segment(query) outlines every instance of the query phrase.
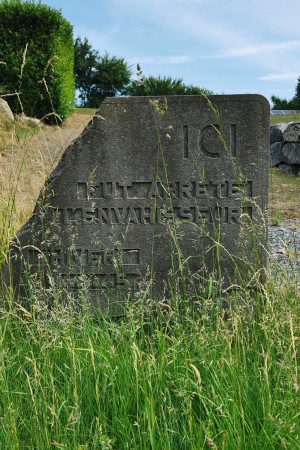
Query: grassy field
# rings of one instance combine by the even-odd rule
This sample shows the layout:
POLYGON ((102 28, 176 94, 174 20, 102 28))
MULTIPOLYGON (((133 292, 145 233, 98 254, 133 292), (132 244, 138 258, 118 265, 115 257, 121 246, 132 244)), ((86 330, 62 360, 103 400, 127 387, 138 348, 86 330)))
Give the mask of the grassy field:
POLYGON ((273 125, 277 124, 278 123, 298 122, 300 122, 300 113, 293 113, 295 114, 281 115, 271 115, 270 118, 270 124, 273 125))
MULTIPOLYGON (((51 310, 38 288, 32 293, 29 309, 25 309, 6 293, 0 304, 0 448, 6 450, 81 449, 124 449, 259 450, 300 449, 299 410, 299 362, 297 358, 300 295, 295 282, 279 269, 273 273, 267 268, 264 284, 254 277, 251 289, 242 284, 224 296, 229 305, 226 311, 219 307, 221 294, 212 277, 193 303, 177 285, 166 299, 160 299, 154 308, 146 288, 136 294, 135 304, 130 306, 122 318, 112 320, 90 311, 83 295, 80 309, 71 302, 62 304, 59 300, 51 310)), ((40 187, 66 145, 89 119, 89 113, 78 112, 61 128, 34 129, 21 127, 0 130, 0 258, 4 261, 9 239, 30 214, 40 187)), ((270 216, 276 218, 299 218, 300 180, 272 170, 270 180, 270 216)), ((46 294, 55 297, 55 292, 50 289, 46 294)))
POLYGON ((269 216, 271 224, 276 218, 279 223, 285 219, 300 219, 300 178, 292 175, 287 175, 275 168, 270 169, 269 187, 269 216))
POLYGON ((119 321, 110 321, 104 318, 93 318, 87 313, 74 313, 71 307, 58 307, 50 312, 36 299, 31 311, 7 307, 2 313, 0 324, 0 391, 0 443, 2 449, 170 449, 254 449, 299 449, 299 420, 297 348, 297 309, 300 301, 294 285, 282 284, 279 289, 271 280, 253 296, 244 290, 239 293, 247 307, 228 311, 226 321, 221 311, 212 308, 215 298, 213 290, 201 299, 202 312, 192 310, 184 298, 168 299, 168 306, 158 305, 156 312, 146 308, 145 303, 137 304, 119 321), (253 313, 246 312, 250 305, 253 313))

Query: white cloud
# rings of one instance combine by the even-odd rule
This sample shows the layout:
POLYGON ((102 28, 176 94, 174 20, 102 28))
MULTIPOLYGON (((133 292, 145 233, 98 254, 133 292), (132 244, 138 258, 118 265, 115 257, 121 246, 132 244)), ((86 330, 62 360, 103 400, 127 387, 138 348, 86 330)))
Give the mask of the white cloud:
POLYGON ((286 51, 300 48, 300 41, 295 41, 280 42, 268 43, 264 43, 253 45, 249 45, 245 46, 226 49, 221 51, 220 55, 224 57, 235 57, 255 55, 260 55, 277 51, 284 50, 286 51))
POLYGON ((299 76, 299 72, 288 72, 286 73, 272 73, 268 75, 262 76, 261 75, 258 79, 260 80, 267 81, 296 81, 299 76))

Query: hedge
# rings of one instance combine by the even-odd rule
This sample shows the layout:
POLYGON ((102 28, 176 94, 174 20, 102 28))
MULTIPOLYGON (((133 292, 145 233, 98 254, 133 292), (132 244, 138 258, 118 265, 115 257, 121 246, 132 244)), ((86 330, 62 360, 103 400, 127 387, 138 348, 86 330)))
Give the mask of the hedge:
POLYGON ((48 121, 63 120, 69 116, 74 107, 74 95, 75 91, 74 74, 74 54, 73 29, 69 22, 63 18, 61 12, 40 2, 16 0, 1 0, 0 5, 0 94, 19 94, 5 97, 14 113, 23 113, 29 116, 43 118, 48 121))

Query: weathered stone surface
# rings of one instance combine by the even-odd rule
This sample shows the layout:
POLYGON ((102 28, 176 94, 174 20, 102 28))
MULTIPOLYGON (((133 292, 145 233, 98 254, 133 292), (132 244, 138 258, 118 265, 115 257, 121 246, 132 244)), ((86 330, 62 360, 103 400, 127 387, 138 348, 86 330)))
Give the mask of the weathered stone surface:
POLYGON ((272 167, 277 166, 281 170, 287 173, 294 174, 298 174, 298 167, 300 163, 300 122, 285 123, 279 124, 270 127, 270 149, 271 163, 272 167))
POLYGON ((272 126, 270 126, 270 143, 271 145, 277 142, 279 142, 283 141, 283 134, 280 128, 276 125, 272 126))
POLYGON ((300 142, 300 122, 296 122, 294 123, 290 123, 286 129, 283 133, 283 140, 289 142, 300 142))
POLYGON ((282 142, 277 142, 270 145, 270 149, 271 163, 272 167, 276 166, 282 162, 283 162, 283 157, 282 150, 284 143, 282 142))
POLYGON ((278 168, 278 169, 285 173, 296 175, 300 169, 300 167, 298 166, 290 165, 285 163, 281 163, 277 166, 278 168))
POLYGON ((7 102, 2 98, 0 98, 0 124, 4 122, 12 122, 14 121, 14 117, 12 112, 7 102))
POLYGON ((293 123, 294 122, 286 122, 282 123, 276 124, 276 128, 277 126, 279 130, 283 133, 285 132, 289 125, 293 123))
POLYGON ((153 291, 146 296, 162 295, 165 288, 185 274, 190 295, 201 287, 201 280, 210 274, 226 283, 239 282, 241 276, 251 277, 264 261, 265 227, 265 213, 267 205, 269 154, 269 105, 265 98, 255 95, 209 96, 210 103, 202 96, 167 96, 167 105, 163 98, 150 99, 145 97, 107 99, 79 138, 69 146, 55 170, 51 174, 39 198, 32 217, 17 234, 10 253, 10 279, 15 287, 23 292, 24 278, 40 282, 47 287, 52 285, 75 296, 80 295, 81 289, 87 292, 91 302, 112 313, 118 303, 132 297, 141 284, 149 281, 153 291))
POLYGON ((300 164, 300 143, 285 143, 285 144, 282 148, 282 162, 293 165, 297 164, 296 165, 300 164))

